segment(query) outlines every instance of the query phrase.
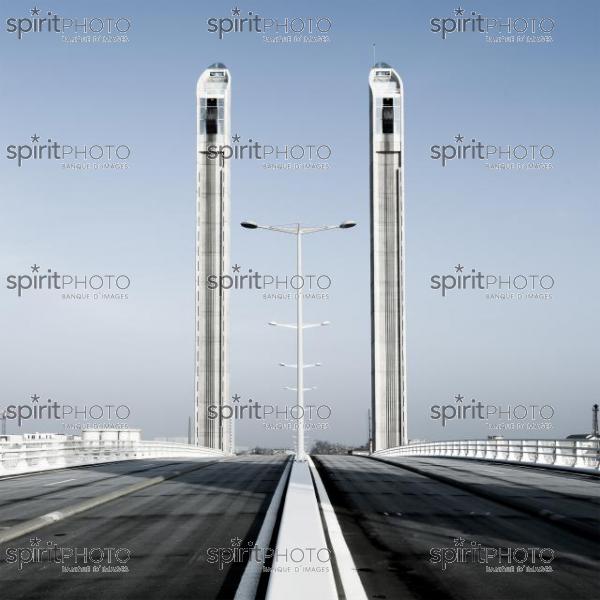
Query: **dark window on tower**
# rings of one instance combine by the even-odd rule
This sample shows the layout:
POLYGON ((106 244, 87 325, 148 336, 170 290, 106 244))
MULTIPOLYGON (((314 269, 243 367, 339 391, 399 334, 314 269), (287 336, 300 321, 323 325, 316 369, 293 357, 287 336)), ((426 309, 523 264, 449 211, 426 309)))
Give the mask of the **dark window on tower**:
POLYGON ((394 134, 394 128, 393 124, 394 120, 393 98, 383 98, 382 119, 382 133, 387 134, 394 134))
POLYGON ((218 133, 218 128, 217 124, 218 120, 218 115, 217 98, 207 98, 206 119, 206 134, 210 135, 218 133))

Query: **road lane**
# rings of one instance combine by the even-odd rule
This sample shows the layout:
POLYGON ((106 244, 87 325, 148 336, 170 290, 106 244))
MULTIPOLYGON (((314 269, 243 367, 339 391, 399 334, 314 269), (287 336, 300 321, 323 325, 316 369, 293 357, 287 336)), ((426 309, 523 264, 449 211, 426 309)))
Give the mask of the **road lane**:
POLYGON ((171 459, 158 459, 151 461, 127 461, 123 463, 112 463, 33 474, 27 477, 0 479, 0 529, 5 529, 53 510, 58 510, 99 495, 123 488, 146 478, 154 477, 168 472, 176 467, 207 463, 220 459, 217 457, 178 461, 171 459))
POLYGON ((248 553, 242 554, 240 548, 248 550, 256 539, 272 494, 284 469, 285 457, 242 457, 216 463, 154 486, 47 527, 36 533, 0 546, 0 586, 2 600, 72 600, 109 598, 183 600, 232 598, 242 573, 248 553), (91 558, 101 556, 94 548, 103 549, 104 560, 99 566, 106 566, 109 548, 111 556, 130 557, 124 565, 113 560, 113 566, 127 566, 128 572, 63 572, 62 566, 75 567, 74 558, 58 563, 48 560, 49 551, 43 553, 38 561, 34 552, 19 571, 19 563, 10 562, 14 552, 35 547, 45 548, 48 543, 57 544, 64 554, 77 549, 78 567, 85 564, 85 550, 91 558), (211 558, 223 559, 212 564, 211 558))
POLYGON ((600 529, 600 478, 594 474, 569 473, 557 470, 531 468, 479 461, 426 457, 383 458, 383 460, 424 474, 450 481, 462 487, 467 486, 471 491, 536 516, 543 515, 547 518, 562 522, 563 526, 593 540, 597 540, 600 529))
MULTIPOLYGON (((422 475, 367 458, 344 456, 319 456, 316 461, 365 588, 370 597, 393 600, 521 600, 538 597, 548 600, 597 600, 598 547, 577 535, 563 531, 552 524, 422 475), (550 563, 553 572, 518 572, 515 557, 522 559, 519 548, 549 549, 555 554, 550 563), (488 572, 485 567, 515 566, 515 572, 488 572), (497 558, 486 558, 486 552, 505 553, 501 564, 497 558), (488 562, 477 562, 481 557, 488 562)), ((545 550, 542 555, 547 561, 551 554, 545 550)))
POLYGON ((564 515, 577 522, 583 527, 600 532, 600 477, 594 474, 569 473, 564 471, 516 466, 481 461, 431 457, 407 457, 385 458, 391 462, 415 468, 424 472, 451 478, 479 489, 497 494, 503 498, 521 503, 536 509, 564 515))

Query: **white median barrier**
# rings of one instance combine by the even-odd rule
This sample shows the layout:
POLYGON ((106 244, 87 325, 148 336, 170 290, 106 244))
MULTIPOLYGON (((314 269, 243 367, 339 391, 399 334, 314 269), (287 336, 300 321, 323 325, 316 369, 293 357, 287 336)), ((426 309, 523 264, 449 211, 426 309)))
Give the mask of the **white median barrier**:
POLYGON ((266 597, 267 600, 338 600, 331 558, 331 552, 328 548, 308 462, 293 462, 281 520, 266 597))

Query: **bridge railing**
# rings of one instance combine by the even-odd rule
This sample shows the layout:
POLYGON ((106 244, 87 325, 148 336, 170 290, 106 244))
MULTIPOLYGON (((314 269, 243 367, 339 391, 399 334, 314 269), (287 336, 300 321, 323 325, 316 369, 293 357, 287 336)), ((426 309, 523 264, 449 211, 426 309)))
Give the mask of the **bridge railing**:
POLYGON ((600 440, 577 439, 547 440, 525 439, 521 440, 507 439, 490 439, 488 440, 458 440, 416 443, 374 452, 374 456, 388 457, 401 456, 432 456, 480 459, 516 463, 523 463, 556 466, 578 469, 600 470, 600 440))
POLYGON ((0 476, 55 469, 76 466, 97 464, 125 460, 156 458, 201 457, 224 456, 223 452, 208 448, 179 443, 169 442, 130 440, 49 440, 30 440, 15 442, 0 442, 0 476))

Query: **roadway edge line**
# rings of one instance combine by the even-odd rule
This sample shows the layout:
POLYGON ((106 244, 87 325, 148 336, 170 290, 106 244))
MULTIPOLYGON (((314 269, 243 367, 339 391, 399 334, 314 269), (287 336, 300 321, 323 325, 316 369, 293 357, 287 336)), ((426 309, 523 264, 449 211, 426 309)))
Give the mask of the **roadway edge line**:
POLYGON ((76 515, 86 511, 152 486, 188 473, 221 462, 217 460, 174 472, 167 476, 160 476, 122 488, 81 502, 56 511, 51 512, 15 525, 0 533, 0 543, 4 543, 25 535, 54 523, 76 515))
POLYGON ((369 600, 361 581, 350 551, 344 537, 338 520, 324 485, 311 457, 307 457, 314 484, 316 489, 322 516, 325 531, 331 542, 336 563, 339 577, 343 590, 343 596, 348 600, 369 600))
POLYGON ((378 457, 368 456, 363 456, 362 458, 374 460, 416 473, 420 475, 463 490, 505 506, 552 523, 568 531, 573 534, 578 535, 594 542, 597 542, 597 535, 587 527, 581 523, 573 519, 546 509, 531 508, 527 504, 513 500, 509 500, 501 496, 479 488, 473 485, 452 479, 443 475, 433 474, 413 466, 396 463, 391 460, 378 457))
MULTIPOLYGON (((255 547, 262 548, 267 548, 270 542, 277 519, 278 513, 289 478, 289 474, 293 460, 289 458, 272 497, 256 541, 255 547)), ((264 563, 256 561, 248 560, 234 596, 234 600, 254 600, 261 578, 264 563)))

